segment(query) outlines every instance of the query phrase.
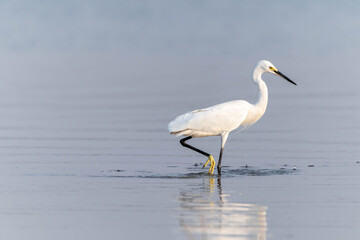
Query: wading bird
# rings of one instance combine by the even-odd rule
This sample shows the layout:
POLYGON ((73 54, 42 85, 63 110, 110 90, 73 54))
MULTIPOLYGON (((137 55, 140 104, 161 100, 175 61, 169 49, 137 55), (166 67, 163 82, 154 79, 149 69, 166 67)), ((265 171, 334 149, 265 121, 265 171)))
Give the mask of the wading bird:
POLYGON ((252 125, 262 117, 266 109, 268 101, 268 92, 266 84, 261 78, 262 74, 268 72, 282 77, 286 80, 295 85, 297 84, 276 69, 273 64, 265 60, 261 60, 256 65, 252 73, 253 80, 259 91, 259 96, 256 104, 251 104, 243 100, 236 100, 227 102, 203 109, 200 109, 189 112, 179 116, 168 124, 168 129, 170 133, 179 136, 188 136, 180 140, 181 145, 209 157, 203 168, 210 164, 209 174, 213 174, 216 163, 212 155, 209 154, 186 143, 186 141, 194 137, 221 136, 221 148, 217 168, 219 176, 221 173, 221 161, 224 147, 230 132, 240 127, 243 129, 252 125))

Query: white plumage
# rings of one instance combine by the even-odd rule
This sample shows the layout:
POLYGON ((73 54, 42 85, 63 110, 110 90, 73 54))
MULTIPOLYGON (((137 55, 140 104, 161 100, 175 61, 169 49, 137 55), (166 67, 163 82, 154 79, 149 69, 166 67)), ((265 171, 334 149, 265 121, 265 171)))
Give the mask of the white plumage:
POLYGON ((253 80, 259 91, 259 98, 257 104, 251 104, 243 100, 238 100, 227 102, 203 109, 191 111, 179 116, 169 123, 168 128, 169 132, 178 136, 189 136, 188 138, 182 139, 181 144, 186 147, 190 148, 203 154, 209 156, 208 163, 210 160, 212 164, 209 171, 212 173, 214 168, 212 156, 185 143, 188 140, 192 137, 198 137, 215 136, 220 135, 222 138, 222 143, 218 165, 218 173, 221 174, 221 159, 223 150, 229 133, 234 130, 240 127, 243 128, 249 127, 261 118, 265 112, 268 100, 268 92, 266 84, 261 77, 263 73, 268 72, 282 77, 292 83, 296 85, 295 83, 280 72, 269 61, 263 60, 258 62, 253 71, 253 80))
POLYGON ((248 102, 241 100, 224 103, 207 108, 192 111, 179 116, 173 121, 169 124, 168 129, 172 134, 187 136, 198 137, 213 136, 220 135, 225 132, 230 132, 240 126, 242 122, 246 119, 250 105, 248 102))

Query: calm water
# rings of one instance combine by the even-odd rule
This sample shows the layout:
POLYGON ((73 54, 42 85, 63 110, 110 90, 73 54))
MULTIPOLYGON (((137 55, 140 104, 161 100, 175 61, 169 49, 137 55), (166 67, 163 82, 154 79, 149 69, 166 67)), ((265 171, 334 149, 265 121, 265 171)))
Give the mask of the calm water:
MULTIPOLYGON (((0 91, 0 200, 0 239, 330 239, 353 239, 360 235, 360 139, 360 94, 354 59, 359 51, 357 34, 350 30, 356 25, 358 15, 351 12, 359 6, 314 5, 310 3, 290 5, 279 2, 261 10, 258 18, 250 14, 258 7, 252 3, 217 5, 216 1, 208 5, 190 2, 173 6, 159 2, 146 6, 142 3, 113 3, 100 7, 92 3, 86 9, 79 6, 41 6, 39 12, 23 15, 35 26, 34 35, 21 31, 29 40, 42 36, 39 46, 17 42, 22 48, 2 45, 2 87, 0 91), (264 76, 269 88, 269 106, 263 119, 243 133, 230 135, 224 152, 222 177, 210 176, 201 167, 204 157, 180 146, 178 139, 167 133, 167 123, 181 113, 235 99, 257 100, 257 92, 250 79, 252 67, 261 58, 266 58, 298 84, 297 88, 274 76, 264 76), (68 16, 74 25, 56 21, 61 33, 71 33, 75 38, 67 39, 67 35, 46 35, 48 20, 60 20, 68 16), (257 31, 268 17, 277 26, 274 31, 257 31), (313 21, 325 8, 331 18, 313 21), (50 16, 41 11, 54 8, 62 10, 50 16), (78 35, 77 26, 91 26, 78 35), (187 18, 182 17, 185 11, 189 14, 187 18), (58 37, 63 44, 56 45, 58 37), (120 26, 114 30, 108 26, 120 26)), ((190 140, 194 145, 217 156, 220 144, 220 137, 190 140)), ((10 13, 23 11, 10 5, 6 8, 10 13)))

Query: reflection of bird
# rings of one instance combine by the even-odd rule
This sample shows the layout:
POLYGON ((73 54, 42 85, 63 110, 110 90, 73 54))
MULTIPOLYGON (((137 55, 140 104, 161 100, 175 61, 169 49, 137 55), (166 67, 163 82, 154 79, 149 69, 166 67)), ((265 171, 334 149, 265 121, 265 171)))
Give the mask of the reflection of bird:
POLYGON ((205 167, 210 161, 210 166, 209 173, 213 173, 215 165, 215 161, 212 155, 209 154, 186 143, 186 141, 194 137, 198 137, 215 136, 220 135, 222 139, 221 147, 217 169, 218 169, 218 174, 221 174, 221 161, 224 147, 227 139, 230 132, 239 127, 245 128, 250 126, 260 119, 265 112, 268 100, 268 92, 266 84, 261 77, 263 73, 268 72, 282 77, 295 85, 297 84, 291 80, 276 69, 273 64, 266 60, 262 60, 258 62, 253 71, 253 80, 259 91, 259 98, 257 103, 253 105, 243 100, 239 100, 227 102, 207 108, 192 111, 179 116, 176 119, 169 123, 168 128, 171 134, 187 136, 179 141, 184 146, 200 153, 208 157, 207 161, 203 167, 205 167))
POLYGON ((260 205, 247 203, 233 202, 234 198, 230 196, 228 192, 223 193, 221 183, 221 177, 217 176, 217 186, 214 176, 207 178, 203 178, 203 183, 191 184, 181 190, 179 200, 180 206, 179 223, 181 228, 186 235, 188 239, 253 239, 266 240, 267 222, 266 215, 267 207, 260 205))

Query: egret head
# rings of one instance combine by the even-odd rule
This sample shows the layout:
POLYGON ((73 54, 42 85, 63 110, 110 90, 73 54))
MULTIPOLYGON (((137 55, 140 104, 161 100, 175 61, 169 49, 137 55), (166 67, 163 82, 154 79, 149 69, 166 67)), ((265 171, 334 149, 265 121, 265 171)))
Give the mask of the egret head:
POLYGON ((262 60, 258 62, 257 67, 258 68, 259 68, 264 72, 268 72, 274 74, 283 78, 291 83, 295 85, 298 85, 290 79, 279 71, 272 63, 266 60, 262 60))

